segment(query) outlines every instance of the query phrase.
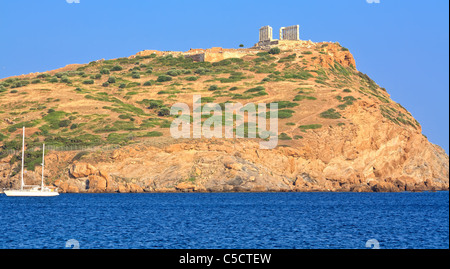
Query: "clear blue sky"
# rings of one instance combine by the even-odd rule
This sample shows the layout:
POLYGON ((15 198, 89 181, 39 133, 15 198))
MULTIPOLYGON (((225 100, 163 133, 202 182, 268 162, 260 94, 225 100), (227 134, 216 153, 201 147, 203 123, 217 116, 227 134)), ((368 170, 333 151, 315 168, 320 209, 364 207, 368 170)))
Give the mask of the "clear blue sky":
POLYGON ((16 75, 51 70, 73 63, 87 63, 93 60, 125 57, 145 49, 187 51, 191 48, 208 48, 214 46, 234 49, 241 43, 248 47, 258 41, 258 28, 270 24, 274 30, 274 38, 278 38, 278 27, 300 24, 300 39, 316 41, 337 41, 351 51, 356 59, 357 69, 367 74, 390 93, 393 100, 406 107, 422 125, 424 133, 430 141, 441 146, 449 153, 449 2, 445 0, 382 0, 378 3, 369 4, 366 0, 349 0, 341 1, 331 0, 253 1, 173 0, 169 1, 143 0, 80 0, 79 4, 70 4, 63 0, 0 0, 0 78, 16 75))

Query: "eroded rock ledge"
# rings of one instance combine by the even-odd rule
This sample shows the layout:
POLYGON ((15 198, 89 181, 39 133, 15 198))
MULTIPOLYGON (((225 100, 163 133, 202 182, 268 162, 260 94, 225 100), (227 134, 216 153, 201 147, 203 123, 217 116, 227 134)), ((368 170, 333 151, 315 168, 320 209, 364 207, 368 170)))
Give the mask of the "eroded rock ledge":
MULTIPOLYGON (((162 146, 140 145, 128 146, 108 152, 90 152, 77 161, 76 152, 54 152, 48 155, 48 172, 51 176, 47 182, 58 187, 62 193, 107 193, 172 192, 265 192, 269 191, 284 192, 293 191, 304 192, 319 191, 342 192, 384 192, 449 190, 448 169, 448 157, 443 150, 434 145, 430 145, 432 153, 425 149, 421 158, 405 153, 397 158, 394 154, 380 155, 373 158, 377 153, 369 150, 352 160, 346 160, 339 156, 331 156, 329 160, 311 159, 307 148, 278 147, 272 150, 261 150, 257 141, 248 140, 194 140, 162 146), (430 164, 436 161, 438 157, 445 167, 430 164), (380 160, 385 167, 378 169, 380 160)), ((18 181, 18 174, 3 183, 5 187, 16 185, 18 181)), ((38 173, 28 172, 26 182, 41 179, 38 173)), ((9 164, 3 163, 0 168, 6 175, 9 164)))

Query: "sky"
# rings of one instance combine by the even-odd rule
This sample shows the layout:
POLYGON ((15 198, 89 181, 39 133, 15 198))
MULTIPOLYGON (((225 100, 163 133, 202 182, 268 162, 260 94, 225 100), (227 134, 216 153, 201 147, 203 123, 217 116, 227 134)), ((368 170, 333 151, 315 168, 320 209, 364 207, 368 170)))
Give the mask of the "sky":
POLYGON ((294 0, 290 1, 242 0, 215 1, 211 0, 173 0, 169 1, 139 0, 0 0, 0 78, 23 74, 48 71, 74 63, 87 63, 94 60, 127 57, 145 49, 152 49, 164 51, 186 51, 192 48, 208 48, 212 47, 237 48, 241 43, 250 48, 258 41, 259 27, 267 25, 273 26, 274 38, 278 39, 278 31, 281 26, 300 25, 300 39, 317 42, 326 41, 338 42, 349 49, 356 60, 356 68, 369 76, 382 87, 386 88, 392 99, 405 107, 422 125, 423 133, 431 142, 443 147, 449 154, 449 1, 443 0, 420 1, 416 0, 294 0))

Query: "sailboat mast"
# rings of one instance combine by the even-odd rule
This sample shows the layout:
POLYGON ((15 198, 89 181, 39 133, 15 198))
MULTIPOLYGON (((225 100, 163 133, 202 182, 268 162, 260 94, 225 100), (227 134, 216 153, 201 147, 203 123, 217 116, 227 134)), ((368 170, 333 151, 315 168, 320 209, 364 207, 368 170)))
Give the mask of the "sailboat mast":
POLYGON ((22 148, 22 152, 21 169, 21 190, 23 190, 24 184, 23 173, 24 175, 24 156, 25 140, 25 128, 23 125, 23 133, 22 148))
POLYGON ((42 178, 41 187, 41 191, 43 191, 44 187, 44 165, 45 161, 44 163, 45 157, 44 159, 45 154, 44 156, 45 152, 45 144, 43 144, 43 149, 42 164, 42 178))

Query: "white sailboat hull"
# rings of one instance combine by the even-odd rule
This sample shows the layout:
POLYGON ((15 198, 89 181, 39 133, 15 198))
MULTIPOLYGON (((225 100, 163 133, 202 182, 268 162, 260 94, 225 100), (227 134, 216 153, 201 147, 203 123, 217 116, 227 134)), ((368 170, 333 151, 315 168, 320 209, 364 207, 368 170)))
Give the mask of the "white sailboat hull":
POLYGON ((25 140, 25 127, 23 127, 22 147, 21 180, 21 188, 18 190, 4 190, 5 196, 26 197, 43 197, 58 196, 59 194, 57 190, 58 189, 46 187, 44 185, 44 165, 45 155, 44 157, 45 149, 45 144, 43 144, 42 167, 42 183, 40 187, 35 185, 28 185, 29 188, 23 188, 28 186, 24 184, 23 172, 24 174, 24 162, 25 140))
POLYGON ((32 197, 44 197, 57 196, 60 194, 56 191, 49 191, 31 190, 5 190, 4 193, 8 196, 13 196, 32 197))

